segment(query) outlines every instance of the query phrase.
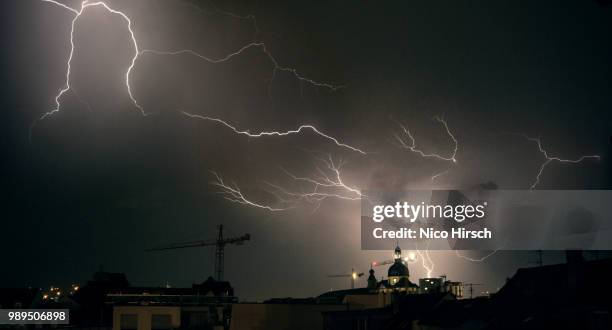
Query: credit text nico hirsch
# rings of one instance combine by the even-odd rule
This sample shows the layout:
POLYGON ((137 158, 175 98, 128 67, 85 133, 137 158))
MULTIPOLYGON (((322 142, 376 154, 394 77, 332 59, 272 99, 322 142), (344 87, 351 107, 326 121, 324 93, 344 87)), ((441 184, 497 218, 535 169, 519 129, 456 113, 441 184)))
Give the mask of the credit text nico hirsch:
MULTIPOLYGON (((413 223, 418 219, 435 221, 436 220, 451 220, 460 223, 468 219, 477 219, 481 220, 485 218, 487 202, 474 205, 470 204, 462 205, 433 205, 422 202, 419 204, 411 204, 407 202, 396 202, 395 205, 375 205, 372 209, 372 221, 379 223, 386 219, 404 219, 408 222, 413 223)), ((386 230, 380 227, 375 227, 372 233, 373 237, 377 239, 444 239, 448 238, 459 239, 492 239, 492 231, 485 227, 478 230, 470 230, 460 227, 452 228, 449 230, 441 230, 430 227, 411 228, 403 227, 392 230, 386 230)))

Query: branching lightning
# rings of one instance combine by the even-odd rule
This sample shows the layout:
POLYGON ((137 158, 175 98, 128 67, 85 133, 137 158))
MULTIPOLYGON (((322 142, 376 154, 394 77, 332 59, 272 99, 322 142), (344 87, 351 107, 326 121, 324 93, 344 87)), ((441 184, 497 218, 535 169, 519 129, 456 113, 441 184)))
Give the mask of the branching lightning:
MULTIPOLYGON (((437 116, 433 118, 443 125, 447 134, 452 141, 454 146, 452 154, 450 156, 446 156, 436 153, 428 153, 417 148, 416 143, 416 139, 405 125, 398 123, 402 130, 404 135, 408 137, 409 142, 408 142, 398 135, 396 133, 395 137, 402 147, 416 153, 425 158, 433 158, 448 162, 457 163, 456 157, 458 150, 458 141, 449 128, 447 122, 441 117, 437 116)), ((423 268, 427 271, 427 277, 431 277, 434 269, 435 265, 430 255, 429 250, 417 250, 416 251, 420 257, 423 268)), ((455 250, 455 254, 461 258, 473 262, 481 262, 498 252, 499 249, 497 249, 480 258, 473 258, 466 256, 455 250)), ((439 177, 447 174, 449 171, 448 169, 431 176, 431 181, 435 181, 439 177)))
MULTIPOLYGON (((410 131, 406 126, 399 122, 398 123, 404 134, 408 138, 409 142, 397 134, 394 135, 396 139, 400 144, 402 148, 407 149, 425 158, 433 158, 454 164, 458 163, 456 158, 458 151, 458 141, 449 128, 447 122, 440 116, 436 116, 432 118, 442 125, 453 144, 453 148, 452 152, 448 157, 437 153, 429 153, 417 148, 416 140, 410 131)), ((417 250, 416 251, 420 258, 422 266, 426 270, 428 278, 430 278, 435 268, 435 264, 430 255, 429 250, 417 250)), ((446 170, 433 174, 430 179, 432 182, 441 176, 445 175, 450 171, 447 168, 446 170)))
POLYGON ((535 181, 531 184, 530 189, 535 189, 539 183, 544 170, 547 165, 554 161, 562 163, 580 163, 587 159, 600 159, 600 155, 583 155, 578 158, 574 159, 564 159, 557 157, 549 155, 547 151, 543 148, 542 143, 540 138, 534 138, 522 133, 510 133, 513 135, 519 136, 536 143, 539 151, 545 158, 545 161, 541 164, 536 176, 535 181))
POLYGON ((60 99, 65 93, 71 90, 70 82, 71 68, 72 61, 74 56, 75 44, 74 38, 75 26, 78 20, 88 7, 102 7, 110 13, 118 15, 127 22, 127 25, 134 48, 134 55, 128 68, 125 74, 125 82, 127 91, 130 98, 135 107, 144 115, 146 114, 133 95, 130 83, 130 74, 135 65, 137 59, 140 54, 137 41, 132 28, 132 23, 128 16, 122 12, 113 9, 105 3, 100 1, 94 2, 83 1, 78 10, 54 0, 41 0, 41 1, 53 4, 71 12, 74 16, 71 22, 70 35, 70 49, 67 61, 67 67, 65 75, 65 84, 59 91, 55 98, 55 108, 45 113, 34 122, 30 128, 30 138, 31 136, 31 131, 38 121, 40 121, 60 111, 61 104, 60 99))
POLYGON ((409 143, 397 134, 394 135, 397 141, 400 143, 402 147, 418 154, 423 157, 428 158, 435 158, 444 161, 455 163, 457 162, 456 157, 458 150, 458 142, 457 140, 450 130, 447 123, 443 118, 439 116, 435 116, 434 119, 443 125, 445 129, 447 134, 452 141, 454 145, 453 151, 450 156, 444 156, 440 154, 434 153, 428 153, 421 150, 416 147, 416 141, 414 137, 406 126, 398 122, 398 124, 401 128, 403 132, 408 138, 410 142, 409 143))
POLYGON ((268 205, 264 205, 247 199, 240 189, 236 183, 226 184, 221 176, 216 173, 217 172, 212 172, 215 180, 211 182, 212 185, 217 187, 220 189, 219 192, 225 199, 231 202, 246 205, 253 207, 267 210, 272 212, 285 211, 292 207, 273 207, 268 205))
POLYGON ((267 57, 273 65, 272 75, 269 81, 273 81, 278 71, 288 72, 301 82, 305 82, 314 86, 326 88, 330 90, 334 91, 347 87, 344 85, 334 85, 327 83, 318 82, 312 79, 300 75, 297 69, 281 66, 269 51, 264 43, 258 42, 253 42, 242 47, 236 51, 218 59, 208 57, 190 49, 186 49, 171 51, 162 51, 146 49, 141 51, 140 54, 171 55, 189 55, 197 57, 209 63, 216 64, 228 61, 234 57, 242 54, 250 49, 257 48, 261 50, 267 57))
POLYGON ((267 182, 267 184, 274 189, 271 193, 273 193, 283 200, 291 200, 295 203, 302 201, 316 205, 315 210, 319 208, 322 202, 328 199, 337 199, 351 201, 358 201, 365 197, 360 190, 345 183, 342 177, 341 168, 346 163, 342 161, 336 162, 330 154, 326 158, 316 157, 319 162, 324 165, 323 168, 319 166, 315 167, 317 174, 311 177, 303 177, 295 175, 283 168, 282 170, 293 180, 298 183, 303 183, 309 186, 308 190, 304 190, 300 192, 290 191, 278 185, 267 182))
POLYGON ((427 274, 427 278, 431 278, 435 267, 435 263, 433 261, 430 255, 429 250, 417 250, 419 249, 415 250, 421 260, 422 265, 424 269, 425 269, 427 274))
MULTIPOLYGON (((545 160, 540 166, 536 176, 535 181, 531 184, 530 189, 535 189, 539 183, 544 170, 547 165, 554 161, 562 163, 579 163, 587 159, 600 159, 600 155, 585 155, 575 159, 564 159, 557 157, 549 155, 547 151, 543 148, 542 143, 540 138, 534 138, 527 135, 523 133, 508 133, 508 134, 524 138, 529 141, 536 143, 538 148, 539 152, 544 156, 545 160)), ((462 254, 457 250, 455 250, 455 254, 459 257, 466 260, 473 262, 482 262, 496 253, 502 248, 498 248, 481 257, 477 258, 473 258, 462 254)))
MULTIPOLYGON (((273 82, 277 74, 289 74, 302 83, 336 92, 346 86, 316 81, 301 74, 294 68, 283 66, 272 54, 264 42, 259 41, 254 37, 249 43, 230 53, 219 58, 212 58, 190 49, 166 50, 141 49, 136 38, 130 18, 123 12, 112 8, 103 1, 82 1, 79 8, 74 8, 55 0, 40 0, 70 12, 73 15, 70 26, 69 40, 70 44, 63 84, 54 98, 54 107, 37 118, 30 127, 30 137, 36 124, 60 111, 62 97, 69 92, 73 92, 82 103, 87 104, 78 94, 71 85, 72 64, 75 53, 75 43, 74 36, 77 23, 88 8, 101 8, 125 21, 134 51, 131 61, 124 74, 126 91, 133 105, 144 116, 149 115, 135 97, 130 82, 131 75, 141 55, 170 56, 193 56, 212 64, 227 62, 252 50, 258 50, 266 56, 272 67, 269 81, 273 82)), ((337 199, 351 201, 358 201, 365 198, 360 189, 344 182, 341 169, 345 162, 336 162, 330 155, 316 159, 324 166, 316 166, 316 175, 309 177, 298 176, 284 169, 284 173, 303 188, 309 187, 298 192, 267 182, 272 194, 277 197, 280 207, 267 205, 262 202, 256 202, 246 197, 236 183, 227 184, 219 174, 213 172, 214 180, 210 183, 219 189, 219 193, 228 201, 274 212, 285 211, 293 208, 301 201, 316 205, 316 210, 326 199, 337 199)), ((252 133, 248 130, 242 130, 222 119, 181 111, 181 114, 193 119, 210 121, 229 128, 233 133, 251 138, 272 137, 281 137, 298 134, 309 131, 333 143, 338 147, 344 148, 363 155, 367 154, 364 150, 342 142, 311 125, 301 125, 294 129, 282 131, 263 131, 252 133)), ((437 116, 432 118, 442 125, 453 144, 452 152, 448 155, 424 151, 417 147, 416 139, 405 125, 398 123, 403 133, 394 135, 400 146, 425 158, 431 158, 456 164, 459 144, 444 118, 437 116)), ((545 157, 530 188, 535 189, 539 183, 546 167, 553 162, 580 164, 587 159, 600 159, 600 155, 586 155, 573 159, 564 159, 554 156, 550 156, 543 146, 540 138, 533 138, 524 134, 512 133, 537 144, 539 152, 545 157)), ((252 21, 255 37, 260 32, 254 15, 238 15, 220 9, 212 4, 213 12, 239 19, 252 21)), ((416 250, 427 273, 427 277, 431 277, 435 266, 428 250, 416 250)), ((472 258, 462 254, 456 250, 454 254, 463 259, 474 262, 482 262, 499 251, 493 251, 480 258, 472 258)), ((431 176, 432 181, 449 172, 446 170, 431 176)))
MULTIPOLYGON (((30 138, 33 129, 38 122, 60 111, 62 95, 71 90, 70 79, 72 62, 75 50, 75 44, 74 35, 76 23, 88 7, 101 7, 113 14, 120 15, 126 22, 134 48, 134 55, 125 73, 125 83, 128 94, 133 104, 144 115, 148 115, 134 96, 130 84, 130 75, 134 68, 139 57, 145 54, 149 54, 173 56, 186 54, 195 56, 210 63, 215 64, 228 61, 250 49, 256 48, 262 51, 273 65, 271 81, 275 78, 276 74, 280 71, 289 73, 301 82, 307 83, 313 86, 325 88, 334 91, 346 87, 342 85, 334 85, 327 83, 319 82, 301 75, 296 69, 280 65, 276 58, 270 52, 263 42, 252 42, 223 57, 216 59, 205 56, 189 49, 170 51, 166 51, 147 49, 140 49, 132 27, 132 22, 126 14, 112 8, 102 1, 90 2, 86 0, 82 2, 80 8, 76 9, 54 0, 40 0, 58 6, 71 12, 74 16, 71 22, 70 35, 70 50, 67 62, 64 85, 55 97, 55 107, 34 121, 30 128, 30 138)), ((207 120, 220 123, 230 128, 236 133, 252 137, 271 136, 283 136, 300 133, 305 130, 310 130, 342 147, 364 154, 366 153, 360 149, 341 143, 335 138, 323 133, 312 125, 301 125, 298 129, 281 132, 275 131, 252 134, 247 131, 241 131, 221 119, 183 113, 189 117, 207 120)), ((232 17, 243 19, 252 19, 255 29, 258 29, 254 16, 242 16, 223 11, 214 6, 216 12, 232 17)))
POLYGON ((459 250, 454 250, 456 255, 461 258, 472 262, 482 262, 484 261, 491 256, 497 253, 501 248, 498 248, 479 258, 472 258, 467 256, 460 253, 459 250))
POLYGON ((283 207, 276 207, 254 202, 246 198, 235 182, 230 185, 226 184, 218 174, 213 172, 216 180, 212 182, 213 186, 220 188, 220 192, 227 199, 233 202, 255 207, 267 209, 271 211, 284 211, 296 208, 302 203, 315 205, 313 212, 319 208, 323 201, 330 199, 336 199, 348 201, 358 201, 365 197, 358 188, 346 184, 342 178, 341 169, 345 163, 341 161, 336 163, 331 155, 327 155, 327 158, 319 157, 315 158, 323 164, 323 166, 315 166, 317 174, 311 177, 303 177, 295 175, 283 168, 280 169, 290 178, 295 182, 300 185, 300 190, 298 191, 285 188, 280 185, 265 181, 263 182, 269 189, 265 190, 277 198, 277 204, 285 206, 283 207), (305 184, 308 188, 304 189, 305 184))
POLYGON ((263 131, 256 133, 251 133, 247 130, 240 130, 222 119, 189 113, 181 110, 181 113, 188 117, 192 118, 220 123, 233 131, 234 133, 247 136, 251 138, 258 138, 268 136, 286 136, 301 133, 302 131, 309 130, 322 137, 331 141, 338 146, 342 147, 366 156, 366 152, 356 147, 343 143, 342 143, 335 138, 322 132, 312 125, 300 125, 297 129, 284 131, 263 131))

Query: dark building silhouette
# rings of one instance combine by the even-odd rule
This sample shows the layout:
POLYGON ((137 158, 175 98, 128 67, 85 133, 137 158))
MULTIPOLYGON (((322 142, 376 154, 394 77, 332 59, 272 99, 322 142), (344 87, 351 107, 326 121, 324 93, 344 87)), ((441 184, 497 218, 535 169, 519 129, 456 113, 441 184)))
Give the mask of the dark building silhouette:
POLYGON ((513 277, 508 280, 501 290, 490 298, 480 298, 455 301, 445 301, 427 313, 416 323, 420 328, 435 329, 452 329, 457 328, 474 329, 612 329, 611 313, 612 309, 612 287, 608 284, 612 274, 612 259, 585 261, 582 257, 580 251, 568 251, 568 263, 530 268, 519 269, 513 277))
POLYGON ((78 305, 77 309, 71 312, 71 323, 83 326, 110 326, 112 323, 112 307, 105 303, 106 295, 109 291, 124 289, 129 287, 129 283, 125 274, 121 273, 114 273, 106 272, 101 269, 93 275, 93 280, 89 281, 76 292, 72 298, 78 305))
POLYGON ((366 329, 370 330, 389 329, 397 330, 406 329, 412 329, 412 325, 415 320, 418 320, 423 313, 432 309, 446 299, 454 300, 455 298, 449 293, 441 294, 424 294, 398 295, 392 304, 379 308, 356 309, 352 310, 340 311, 323 312, 324 326, 324 330, 351 330, 366 329))
POLYGON ((567 263, 519 269, 498 292, 490 296, 457 300, 451 292, 440 292, 432 294, 401 294, 397 291, 387 306, 371 308, 357 308, 349 303, 351 296, 348 292, 343 301, 349 302, 347 310, 323 312, 325 330, 361 329, 376 330, 421 329, 433 330, 440 329, 612 329, 612 288, 609 284, 609 280, 612 276, 612 259, 585 260, 581 251, 567 251, 567 263))
POLYGON ((40 290, 37 288, 0 288, 0 309, 26 308, 30 308, 39 294, 40 290))
POLYGON ((106 293, 105 303, 113 308, 113 329, 131 328, 135 324, 140 324, 139 328, 146 329, 162 329, 178 328, 185 329, 189 328, 198 329, 228 329, 231 317, 231 308, 238 300, 230 283, 226 281, 217 281, 210 277, 205 281, 188 288, 154 287, 129 287, 110 291, 106 293))

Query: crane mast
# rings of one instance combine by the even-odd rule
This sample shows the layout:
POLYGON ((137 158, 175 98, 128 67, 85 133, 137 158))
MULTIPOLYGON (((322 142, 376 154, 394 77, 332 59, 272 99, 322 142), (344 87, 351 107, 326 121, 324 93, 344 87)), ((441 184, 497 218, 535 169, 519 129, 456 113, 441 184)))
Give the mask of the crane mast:
POLYGON ((223 225, 218 225, 218 235, 216 247, 215 252, 215 261, 214 268, 215 276, 218 281, 222 281, 224 270, 224 252, 225 244, 223 237, 223 225))
POLYGON ((223 225, 217 225, 218 232, 216 240, 206 240, 187 242, 168 244, 170 245, 161 246, 148 249, 145 251, 157 251, 179 249, 196 247, 215 246, 214 274, 217 281, 223 280, 224 272, 224 250, 226 245, 230 244, 241 245, 246 241, 250 240, 250 235, 248 233, 238 237, 234 237, 224 238, 223 233, 223 225))

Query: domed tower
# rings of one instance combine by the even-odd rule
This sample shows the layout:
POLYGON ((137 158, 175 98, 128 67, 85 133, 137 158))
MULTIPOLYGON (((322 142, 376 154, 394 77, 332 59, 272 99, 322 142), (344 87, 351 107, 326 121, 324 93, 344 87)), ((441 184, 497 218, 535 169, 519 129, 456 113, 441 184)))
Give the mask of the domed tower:
POLYGON ((401 257, 401 250, 398 244, 395 250, 394 257, 394 262, 391 266, 388 271, 388 278, 389 284, 393 285, 397 285, 403 283, 409 283, 409 272, 408 268, 404 262, 401 257))

